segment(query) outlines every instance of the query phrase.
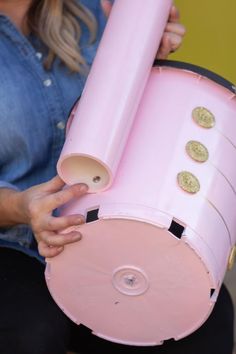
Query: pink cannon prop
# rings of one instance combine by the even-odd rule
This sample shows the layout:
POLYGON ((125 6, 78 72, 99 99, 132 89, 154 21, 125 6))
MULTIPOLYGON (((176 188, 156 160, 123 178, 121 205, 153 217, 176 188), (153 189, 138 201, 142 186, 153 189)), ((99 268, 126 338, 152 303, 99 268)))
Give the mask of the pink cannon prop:
MULTIPOLYGON (((236 112, 236 98, 235 89, 228 81, 204 69, 188 64, 166 61, 156 62, 147 75, 137 76, 145 82, 142 94, 134 92, 139 104, 133 101, 127 87, 127 109, 123 92, 118 93, 118 107, 116 103, 116 95, 105 102, 97 102, 99 112, 89 104, 88 111, 89 118, 93 108, 99 116, 101 108, 104 116, 96 122, 88 121, 87 138, 91 130, 91 139, 88 144, 91 154, 80 149, 84 138, 86 111, 84 104, 91 100, 93 95, 101 97, 100 89, 107 91, 107 86, 100 88, 100 80, 95 86, 92 77, 104 62, 99 56, 99 66, 96 61, 81 101, 73 113, 73 119, 67 137, 59 164, 59 174, 63 170, 62 176, 70 176, 71 172, 76 171, 69 183, 80 182, 89 181, 90 191, 96 191, 66 205, 61 212, 65 215, 79 213, 86 217, 87 223, 80 227, 83 237, 80 242, 66 246, 65 250, 57 257, 47 260, 46 277, 49 290, 59 306, 75 323, 87 326, 94 334, 110 341, 131 345, 146 346, 158 345, 169 339, 181 339, 199 328, 209 316, 214 306, 228 265, 232 265, 235 253, 236 231, 235 207, 236 203, 236 137, 234 131, 236 112), (76 136, 78 141, 73 153, 71 142, 76 136), (93 135, 100 129, 105 131, 104 135, 93 135), (116 117, 116 108, 122 117, 116 117), (112 133, 110 138, 106 123, 112 133), (72 156, 72 161, 62 166, 72 156), (124 101, 121 108, 120 94, 124 101), (135 112, 131 120, 129 112, 135 112), (93 94, 89 91, 92 84, 93 94), (112 151, 106 150, 112 145, 112 151)), ((112 14, 108 27, 112 25, 122 8, 132 1, 118 0, 112 14)), ((120 71, 113 85, 125 85, 125 78, 119 79, 120 71)), ((147 0, 144 7, 157 6, 158 0, 147 0)), ((168 9, 164 0, 165 20, 167 19, 168 9)), ((135 84, 127 79, 130 89, 135 84)), ((109 67, 117 63, 107 62, 109 67)), ((144 2, 135 0, 135 5, 144 2)), ((110 88, 114 93, 118 88, 110 88)), ((155 49, 150 56, 155 56, 155 49)))

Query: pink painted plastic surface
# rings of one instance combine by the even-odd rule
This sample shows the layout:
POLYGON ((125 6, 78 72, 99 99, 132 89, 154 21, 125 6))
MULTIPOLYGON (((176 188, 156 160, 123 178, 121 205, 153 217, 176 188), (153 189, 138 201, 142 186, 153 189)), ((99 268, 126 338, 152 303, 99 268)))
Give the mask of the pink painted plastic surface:
POLYGON ((229 254, 236 241, 235 192, 236 170, 236 149, 232 133, 236 117, 236 97, 231 91, 196 72, 163 66, 153 68, 145 88, 124 153, 111 188, 101 193, 90 194, 65 206, 63 214, 82 213, 89 221, 80 228, 83 238, 79 243, 68 245, 60 255, 48 261, 46 275, 48 287, 56 302, 73 321, 88 327, 98 336, 119 343, 137 345, 156 345, 172 338, 177 340, 193 332, 203 324, 213 309, 226 270, 229 254), (186 153, 186 144, 192 140, 200 142, 208 149, 209 157, 205 163, 196 162, 186 153), (177 182, 177 175, 183 171, 191 172, 200 182, 200 190, 194 194, 184 191, 177 182), (215 116, 215 125, 207 130, 193 120, 193 110, 197 107, 204 107, 215 116))
POLYGON ((104 190, 109 187, 112 182, 129 134, 137 108, 149 75, 168 17, 172 0, 145 0, 128 1, 124 0, 116 0, 110 16, 81 98, 78 106, 74 113, 74 118, 71 124, 63 150, 57 166, 60 177, 68 184, 82 182, 87 184, 91 192, 104 190))

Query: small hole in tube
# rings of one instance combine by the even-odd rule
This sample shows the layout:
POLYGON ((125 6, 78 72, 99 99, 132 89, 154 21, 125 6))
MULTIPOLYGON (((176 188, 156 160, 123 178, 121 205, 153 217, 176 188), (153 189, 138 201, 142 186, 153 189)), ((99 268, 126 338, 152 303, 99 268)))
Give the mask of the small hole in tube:
POLYGON ((95 176, 93 179, 94 184, 95 183, 99 183, 101 181, 101 177, 99 176, 95 176))
POLYGON ((177 222, 178 221, 172 220, 171 224, 168 230, 175 236, 180 239, 181 239, 181 238, 183 234, 184 228, 185 227, 177 222))

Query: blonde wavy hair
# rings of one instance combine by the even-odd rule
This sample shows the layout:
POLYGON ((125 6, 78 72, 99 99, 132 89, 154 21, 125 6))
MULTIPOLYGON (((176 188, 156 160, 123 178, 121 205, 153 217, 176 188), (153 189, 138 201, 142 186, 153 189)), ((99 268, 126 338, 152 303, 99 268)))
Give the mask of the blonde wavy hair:
POLYGON ((90 38, 89 43, 92 43, 96 38, 97 25, 96 20, 93 14, 77 0, 33 0, 28 12, 28 24, 31 31, 36 34, 49 49, 48 54, 44 62, 45 68, 50 69, 55 58, 57 57, 73 72, 81 72, 86 65, 85 61, 82 55, 78 44, 81 36, 81 28, 79 20, 83 22, 88 27, 90 34, 90 38))

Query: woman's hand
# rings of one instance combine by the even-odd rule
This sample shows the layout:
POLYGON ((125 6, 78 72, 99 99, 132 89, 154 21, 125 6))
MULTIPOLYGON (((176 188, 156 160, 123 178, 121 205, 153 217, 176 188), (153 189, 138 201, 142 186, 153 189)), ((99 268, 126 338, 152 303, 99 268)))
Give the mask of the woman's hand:
POLYGON ((52 215, 53 210, 61 206, 69 201, 73 198, 78 198, 85 194, 88 186, 80 184, 74 185, 64 189, 64 182, 57 176, 48 182, 38 185, 21 192, 18 198, 23 215, 24 222, 31 226, 36 239, 38 243, 38 249, 40 254, 45 257, 53 257, 62 252, 64 245, 75 242, 81 239, 82 235, 77 231, 72 231, 66 234, 63 234, 63 230, 69 227, 84 224, 84 217, 80 215, 75 215, 56 217, 52 215))
POLYGON ((185 34, 185 27, 179 22, 180 20, 178 9, 173 5, 170 12, 169 19, 164 32, 158 52, 156 58, 159 59, 166 59, 170 53, 174 52, 179 48, 182 43, 183 38, 185 34))
MULTIPOLYGON (((183 38, 185 34, 185 28, 180 22, 180 18, 179 13, 177 8, 173 5, 171 8, 169 17, 168 22, 165 28, 164 32, 159 49, 156 56, 157 59, 166 59, 170 53, 175 52, 180 46, 182 42, 183 38)), ((112 5, 109 0, 101 0, 101 4, 104 12, 107 17, 108 17, 112 8, 112 5)))

